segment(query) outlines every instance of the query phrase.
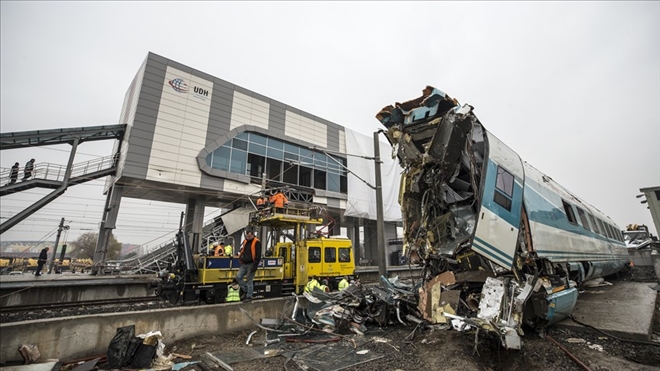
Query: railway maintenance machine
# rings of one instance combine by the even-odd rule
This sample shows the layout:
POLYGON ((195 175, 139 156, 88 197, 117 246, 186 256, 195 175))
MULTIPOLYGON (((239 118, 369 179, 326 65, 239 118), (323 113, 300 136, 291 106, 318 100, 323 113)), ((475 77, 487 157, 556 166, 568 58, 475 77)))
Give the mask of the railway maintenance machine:
MULTIPOLYGON (((322 216, 325 212, 325 208, 310 203, 296 202, 285 208, 268 207, 250 214, 249 228, 253 229, 262 243, 262 257, 254 278, 254 299, 271 298, 302 292, 311 276, 327 279, 330 289, 335 291, 342 276, 353 277, 355 268, 354 253, 351 240, 346 237, 329 236, 316 228, 324 224, 322 216)), ((160 297, 174 303, 192 304, 203 302, 210 304, 224 302, 227 294, 227 287, 237 275, 240 264, 238 258, 241 246, 234 246, 234 256, 193 255, 186 234, 180 231, 177 235, 178 245, 177 259, 167 271, 162 273, 157 293, 160 297)))

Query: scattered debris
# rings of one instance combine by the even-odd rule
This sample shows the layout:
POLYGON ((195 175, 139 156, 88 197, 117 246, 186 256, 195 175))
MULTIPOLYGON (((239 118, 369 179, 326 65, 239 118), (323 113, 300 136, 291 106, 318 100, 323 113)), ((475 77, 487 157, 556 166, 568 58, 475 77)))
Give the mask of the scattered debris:
POLYGON ((603 347, 601 345, 595 344, 588 344, 588 347, 591 349, 597 350, 598 351, 603 352, 603 347))
POLYGON ((565 340, 570 343, 586 343, 586 340, 579 338, 569 338, 565 340))
POLYGON ((101 357, 99 357, 92 360, 87 361, 75 367, 72 371, 90 371, 95 368, 97 364, 101 359, 101 357))
POLYGON ((174 364, 171 368, 173 371, 177 371, 186 367, 192 365, 199 363, 201 361, 188 361, 190 362, 185 362, 174 364))
POLYGON ((41 356, 37 346, 32 344, 22 344, 18 349, 18 351, 21 355, 24 360, 24 364, 27 365, 36 362, 41 356))

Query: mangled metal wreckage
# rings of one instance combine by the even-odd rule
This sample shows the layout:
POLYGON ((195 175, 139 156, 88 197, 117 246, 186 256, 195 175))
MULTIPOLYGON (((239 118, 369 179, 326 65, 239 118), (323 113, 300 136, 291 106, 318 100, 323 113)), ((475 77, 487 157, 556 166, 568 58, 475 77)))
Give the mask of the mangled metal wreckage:
POLYGON ((563 319, 572 311, 577 299, 577 285, 586 280, 615 273, 627 263, 627 256, 622 242, 603 225, 618 229, 605 215, 520 159, 518 155, 484 128, 469 105, 460 105, 457 100, 428 85, 420 98, 383 108, 376 117, 387 129, 386 134, 403 169, 400 198, 404 227, 404 252, 411 263, 418 263, 424 267, 425 284, 419 290, 419 310, 426 319, 466 324, 498 335, 506 348, 520 349, 523 322, 537 330, 563 319))

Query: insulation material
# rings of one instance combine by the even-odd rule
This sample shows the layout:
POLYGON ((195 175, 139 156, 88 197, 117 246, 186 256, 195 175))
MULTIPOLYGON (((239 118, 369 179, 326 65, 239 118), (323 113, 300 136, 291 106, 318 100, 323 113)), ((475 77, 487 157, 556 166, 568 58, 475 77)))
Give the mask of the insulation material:
MULTIPOLYGON (((383 202, 383 216, 385 221, 401 221, 401 211, 398 203, 400 176, 401 168, 396 159, 392 158, 391 146, 386 142, 380 142, 380 149, 383 202)), ((345 128, 347 154, 352 155, 347 157, 347 167, 358 176, 375 187, 375 170, 374 161, 354 156, 374 157, 374 148, 373 137, 364 135, 345 128)), ((344 215, 354 217, 376 220, 376 195, 375 191, 355 176, 349 174, 347 178, 348 184, 348 198, 346 210, 344 215)))

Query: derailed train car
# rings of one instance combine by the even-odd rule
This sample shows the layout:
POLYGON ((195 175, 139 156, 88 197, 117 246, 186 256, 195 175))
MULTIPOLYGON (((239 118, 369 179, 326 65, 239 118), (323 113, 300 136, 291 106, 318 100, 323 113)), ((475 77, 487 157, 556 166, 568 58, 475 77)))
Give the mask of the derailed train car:
POLYGON ((461 287, 462 309, 457 313, 465 322, 499 335, 504 347, 520 349, 523 323, 539 329, 563 319, 572 311, 578 296, 577 286, 587 280, 616 273, 623 268, 629 259, 620 230, 611 219, 524 161, 511 149, 483 127, 470 105, 463 105, 440 90, 427 86, 419 98, 383 108, 376 117, 387 129, 387 136, 403 168, 400 199, 404 226, 404 250, 409 259, 425 267, 425 278, 429 280, 447 271, 477 277, 461 287))

